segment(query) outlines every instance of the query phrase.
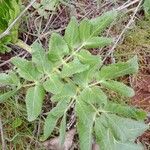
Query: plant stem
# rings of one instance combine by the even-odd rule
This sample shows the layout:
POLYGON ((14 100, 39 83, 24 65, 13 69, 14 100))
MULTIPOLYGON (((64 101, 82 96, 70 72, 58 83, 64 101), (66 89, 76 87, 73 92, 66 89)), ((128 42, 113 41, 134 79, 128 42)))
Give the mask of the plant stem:
MULTIPOLYGON (((84 45, 83 44, 77 48, 74 52, 65 59, 64 60, 64 61, 57 66, 52 70, 51 74, 55 72, 60 73, 60 71, 58 69, 68 61, 77 53, 82 49, 84 45)), ((14 45, 16 45, 24 49, 30 53, 32 52, 32 51, 31 47, 24 42, 20 40, 14 45)), ((49 76, 49 74, 46 74, 46 76, 40 80, 41 82, 46 80, 49 76)), ((34 83, 30 83, 32 84, 27 84, 22 87, 34 86, 36 84, 34 83)), ((65 78, 65 79, 67 82, 72 80, 69 78, 65 78)))
POLYGON ((30 53, 32 52, 32 50, 30 46, 21 40, 18 40, 18 42, 14 44, 17 46, 24 49, 25 50, 30 53))
POLYGON ((89 87, 91 87, 99 84, 103 82, 101 81, 97 81, 99 82, 95 82, 89 85, 89 87))

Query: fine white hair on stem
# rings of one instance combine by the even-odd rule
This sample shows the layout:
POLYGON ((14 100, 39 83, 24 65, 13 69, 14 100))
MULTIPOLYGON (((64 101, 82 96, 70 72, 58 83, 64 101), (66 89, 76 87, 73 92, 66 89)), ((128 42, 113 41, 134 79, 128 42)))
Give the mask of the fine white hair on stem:
POLYGON ((16 18, 8 27, 4 32, 0 34, 0 39, 1 39, 5 36, 10 34, 10 31, 17 22, 24 14, 36 1, 37 0, 32 0, 34 1, 31 1, 29 5, 19 14, 16 18))

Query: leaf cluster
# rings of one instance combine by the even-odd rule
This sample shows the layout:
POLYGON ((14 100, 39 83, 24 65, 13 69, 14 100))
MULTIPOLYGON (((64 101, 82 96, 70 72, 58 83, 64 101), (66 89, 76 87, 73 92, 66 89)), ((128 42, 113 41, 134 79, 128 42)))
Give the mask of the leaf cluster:
MULTIPOLYGON (((4 32, 15 19, 18 15, 20 11, 20 1, 18 0, 1 0, 0 3, 0 34, 4 32)), ((11 30, 9 35, 4 37, 1 39, 0 40, 0 53, 3 53, 7 51, 10 51, 9 47, 7 45, 11 43, 11 42, 15 43, 17 41, 18 37, 18 28, 19 24, 16 24, 11 30)))
POLYGON ((70 21, 65 31, 64 37, 56 33, 53 33, 49 41, 49 48, 46 53, 41 44, 35 42, 32 46, 32 61, 17 57, 12 58, 12 63, 15 65, 17 74, 12 72, 9 74, 0 74, 0 83, 10 89, 7 93, 0 95, 0 102, 4 102, 4 100, 11 96, 21 88, 26 87, 27 91, 25 100, 27 111, 28 121, 33 121, 37 119, 42 110, 42 106, 46 93, 52 93, 51 101, 57 104, 48 114, 45 120, 43 137, 40 140, 46 140, 51 135, 59 120, 60 120, 60 146, 64 142, 67 123, 67 113, 71 106, 74 104, 77 121, 77 131, 79 136, 80 146, 80 150, 91 150, 92 142, 93 138, 95 138, 97 143, 99 144, 102 150, 109 150, 107 149, 118 150, 120 149, 125 150, 143 150, 142 145, 133 143, 135 142, 133 141, 149 127, 143 123, 146 113, 145 112, 126 105, 121 105, 109 100, 105 92, 105 88, 127 97, 131 97, 134 96, 134 90, 123 83, 116 80, 118 78, 122 76, 137 73, 138 69, 138 61, 136 56, 135 56, 126 62, 120 62, 109 65, 103 65, 100 57, 93 55, 89 52, 89 49, 94 48, 100 48, 109 45, 113 42, 112 39, 101 36, 101 33, 114 21, 117 16, 117 12, 113 11, 106 13, 99 17, 90 20, 85 18, 80 23, 73 17, 70 21), (18 74, 20 78, 16 75, 18 74))

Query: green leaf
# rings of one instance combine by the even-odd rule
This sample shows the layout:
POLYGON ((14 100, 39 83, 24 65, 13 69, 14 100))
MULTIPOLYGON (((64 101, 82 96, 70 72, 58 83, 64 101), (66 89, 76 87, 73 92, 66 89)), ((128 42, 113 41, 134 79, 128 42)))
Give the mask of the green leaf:
POLYGON ((135 57, 134 57, 126 62, 119 62, 115 64, 110 64, 112 65, 102 67, 102 68, 99 73, 99 79, 112 79, 123 76, 129 74, 133 74, 138 72, 138 60, 136 55, 135 57))
POLYGON ((59 142, 61 147, 63 147, 65 141, 66 131, 66 113, 65 113, 61 121, 60 130, 59 129, 60 135, 59 134, 60 141, 61 142, 59 142))
POLYGON ((11 50, 11 48, 7 46, 7 45, 11 43, 11 37, 7 36, 6 36, 1 39, 0 40, 0 53, 4 54, 6 52, 10 52, 11 50))
MULTIPOLYGON (((112 148, 113 144, 113 139, 108 136, 110 134, 107 134, 107 130, 103 125, 101 120, 100 119, 96 119, 94 128, 96 139, 97 145, 98 143, 101 148, 101 150, 109 150, 107 149, 112 150, 113 150, 113 146, 112 148)), ((108 130, 109 132, 109 129, 108 130)))
POLYGON ((57 94, 53 96, 52 96, 51 100, 54 101, 60 101, 64 99, 70 99, 75 97, 76 96, 77 88, 73 83, 68 83, 64 85, 61 91, 57 94))
POLYGON ((150 0, 144 0, 144 2, 143 7, 146 15, 149 16, 150 14, 150 0))
MULTIPOLYGON (((20 5, 21 1, 13 0, 11 2, 12 9, 9 10, 10 15, 10 19, 8 23, 9 26, 16 18, 19 14, 20 12, 20 5)), ((18 33, 19 23, 16 23, 11 30, 11 36, 10 34, 11 37, 12 43, 16 43, 18 39, 18 33)))
POLYGON ((11 85, 12 83, 12 81, 10 75, 5 73, 0 73, 0 85, 11 85))
POLYGON ((96 140, 99 145, 101 149, 102 150, 121 150, 119 149, 124 150, 143 150, 143 146, 141 144, 137 144, 129 142, 124 142, 116 140, 113 136, 109 129, 105 128, 100 122, 96 121, 95 126, 96 140))
POLYGON ((133 97, 135 94, 134 90, 123 83, 111 80, 107 81, 102 81, 101 84, 102 85, 109 89, 114 91, 120 94, 121 95, 128 97, 133 97))
POLYGON ((12 83, 12 86, 19 87, 21 85, 19 77, 17 76, 15 72, 9 72, 9 74, 11 81, 10 83, 12 83))
POLYGON ((123 105, 112 102, 109 102, 104 108, 105 110, 111 113, 117 114, 122 116, 135 119, 140 120, 144 120, 146 117, 146 112, 142 110, 140 110, 136 108, 126 105, 123 105))
POLYGON ((72 17, 65 31, 64 39, 65 39, 71 49, 74 48, 78 47, 79 43, 80 43, 79 32, 78 23, 75 17, 72 17))
POLYGON ((111 38, 101 37, 93 37, 88 39, 84 42, 83 43, 83 47, 86 48, 99 48, 104 47, 111 44, 112 43, 112 39, 111 38))
POLYGON ((40 44, 36 42, 36 43, 33 44, 31 48, 32 48, 32 61, 36 64, 38 71, 42 72, 47 73, 51 72, 52 69, 51 62, 49 61, 45 51, 41 44, 40 44))
POLYGON ((107 104, 107 97, 104 92, 99 88, 101 87, 96 86, 95 87, 87 88, 84 89, 80 94, 80 100, 87 102, 87 103, 96 104, 100 105, 101 107, 107 104))
POLYGON ((108 114, 110 115, 106 115, 107 124, 106 122, 106 125, 104 121, 104 124, 105 126, 109 128, 110 128, 110 129, 114 134, 115 138, 120 140, 123 141, 129 141, 134 142, 137 137, 141 135, 144 131, 148 129, 148 124, 147 126, 144 122, 140 121, 136 121, 131 119, 119 117, 119 116, 112 114, 108 114), (117 125, 116 123, 117 121, 117 125))
POLYGON ((96 114, 92 107, 84 101, 79 97, 76 102, 76 107, 77 123, 78 121, 77 126, 77 130, 79 135, 79 139, 80 149, 85 150, 91 150, 92 148, 92 138, 93 126, 95 119, 96 114))
POLYGON ((118 117, 117 115, 105 114, 106 115, 102 114, 100 118, 96 119, 95 126, 95 128, 94 126, 97 142, 100 146, 102 150, 107 150, 108 148, 112 150, 120 150, 118 149, 127 150, 127 149, 130 150, 134 149, 136 150, 136 148, 140 150, 142 150, 142 146, 141 145, 137 145, 134 143, 135 139, 139 136, 147 129, 148 129, 148 125, 145 125, 143 122, 137 121, 130 119, 118 117))
POLYGON ((115 146, 115 150, 121 150, 119 149, 126 150, 143 150, 143 145, 142 144, 128 143, 116 143, 115 146))
POLYGON ((84 19, 80 22, 79 28, 80 38, 82 41, 83 43, 85 41, 91 36, 92 26, 91 22, 86 18, 84 19))
POLYGON ((76 54, 76 55, 80 61, 84 64, 90 65, 92 67, 96 66, 100 66, 102 62, 101 57, 96 55, 93 55, 87 50, 82 49, 79 53, 76 54))
POLYGON ((77 58, 81 61, 80 62, 86 65, 89 65, 89 69, 83 72, 75 74, 73 77, 73 82, 82 88, 84 88, 88 86, 88 84, 94 80, 99 68, 99 67, 102 63, 102 61, 100 57, 95 55, 93 55, 87 50, 82 49, 79 53, 76 54, 77 58))
POLYGON ((61 80, 59 76, 55 74, 53 74, 50 76, 49 77, 43 84, 44 87, 46 91, 50 92, 54 94, 56 94, 60 93, 64 85, 64 84, 61 80))
POLYGON ((84 88, 88 87, 88 84, 93 81, 95 73, 94 75, 95 71, 95 69, 93 70, 94 69, 89 69, 89 70, 79 73, 75 74, 73 77, 73 82, 79 86, 79 87, 84 88))
MULTIPOLYGON (((0 3, 0 11, 1 9, 0 14, 0 34, 6 30, 6 28, 8 28, 10 24, 14 21, 20 12, 20 6, 18 1, 16 0, 1 0, 0 3)), ((6 36, 1 39, 0 40, 0 53, 2 53, 7 52, 11 50, 7 45, 7 44, 14 43, 18 40, 18 31, 19 23, 16 23, 10 31, 9 35, 6 36)))
POLYGON ((88 51, 83 49, 78 53, 76 55, 77 57, 81 62, 82 63, 90 66, 89 69, 83 72, 75 74, 73 77, 73 81, 76 85, 77 83, 79 87, 83 88, 88 87, 88 84, 94 80, 99 68, 100 65, 101 67, 102 62, 101 58, 99 56, 93 55, 88 51))
POLYGON ((30 81, 34 81, 39 80, 39 79, 41 76, 40 72, 39 72, 35 66, 34 66, 32 62, 26 60, 18 57, 15 57, 11 59, 11 62, 18 68, 17 72, 18 70, 19 75, 25 79, 30 81))
POLYGON ((22 119, 18 117, 18 118, 15 119, 12 123, 12 128, 16 128, 21 126, 23 122, 22 119))
POLYGON ((92 35, 95 36, 99 35, 101 33, 117 18, 117 11, 110 11, 105 13, 99 17, 92 19, 90 21, 93 26, 93 28, 92 35))
POLYGON ((8 99, 14 95, 15 95, 18 90, 19 89, 14 89, 10 91, 3 94, 0 94, 0 103, 2 103, 6 101, 8 99))
POLYGON ((75 74, 78 73, 82 72, 88 69, 89 67, 89 65, 87 65, 81 64, 79 60, 77 59, 73 60, 73 61, 66 64, 64 64, 61 74, 62 79, 63 78, 68 77, 70 77, 75 74))
POLYGON ((20 81, 16 74, 14 72, 10 72, 9 74, 4 73, 0 73, 0 85, 6 86, 7 85, 11 85, 14 86, 12 85, 18 86, 20 83, 20 81))
POLYGON ((62 59, 63 57, 69 53, 69 49, 67 44, 63 38, 63 37, 56 33, 53 33, 51 36, 49 43, 49 53, 48 51, 50 61, 56 61, 62 59))
POLYGON ((25 97, 26 105, 27 113, 28 117, 28 121, 34 121, 39 115, 41 113, 43 100, 45 95, 45 92, 42 86, 40 85, 41 84, 37 85, 34 87, 29 88, 27 91, 26 98, 25 97))
POLYGON ((63 116, 65 111, 69 108, 68 107, 70 100, 66 99, 65 100, 63 99, 56 105, 57 106, 53 108, 49 113, 45 121, 44 126, 44 134, 42 138, 40 139, 43 141, 45 140, 50 136, 54 129, 59 118, 63 116))

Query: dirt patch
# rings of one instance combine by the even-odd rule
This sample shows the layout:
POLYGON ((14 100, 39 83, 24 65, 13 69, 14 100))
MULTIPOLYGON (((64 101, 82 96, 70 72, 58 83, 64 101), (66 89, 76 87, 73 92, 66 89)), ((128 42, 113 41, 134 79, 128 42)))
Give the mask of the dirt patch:
MULTIPOLYGON (((134 88, 136 93, 134 97, 132 98, 131 105, 135 105, 133 106, 140 108, 148 112, 146 123, 150 123, 150 75, 140 75, 142 76, 138 77, 134 83, 134 88)), ((146 131, 140 138, 139 136, 139 139, 145 146, 147 150, 150 150, 150 130, 146 131)))
POLYGON ((140 76, 135 82, 135 86, 134 88, 136 92, 136 94, 133 98, 131 102, 131 104, 135 106, 143 109, 148 112, 150 112, 150 75, 142 75, 144 76, 140 76))

